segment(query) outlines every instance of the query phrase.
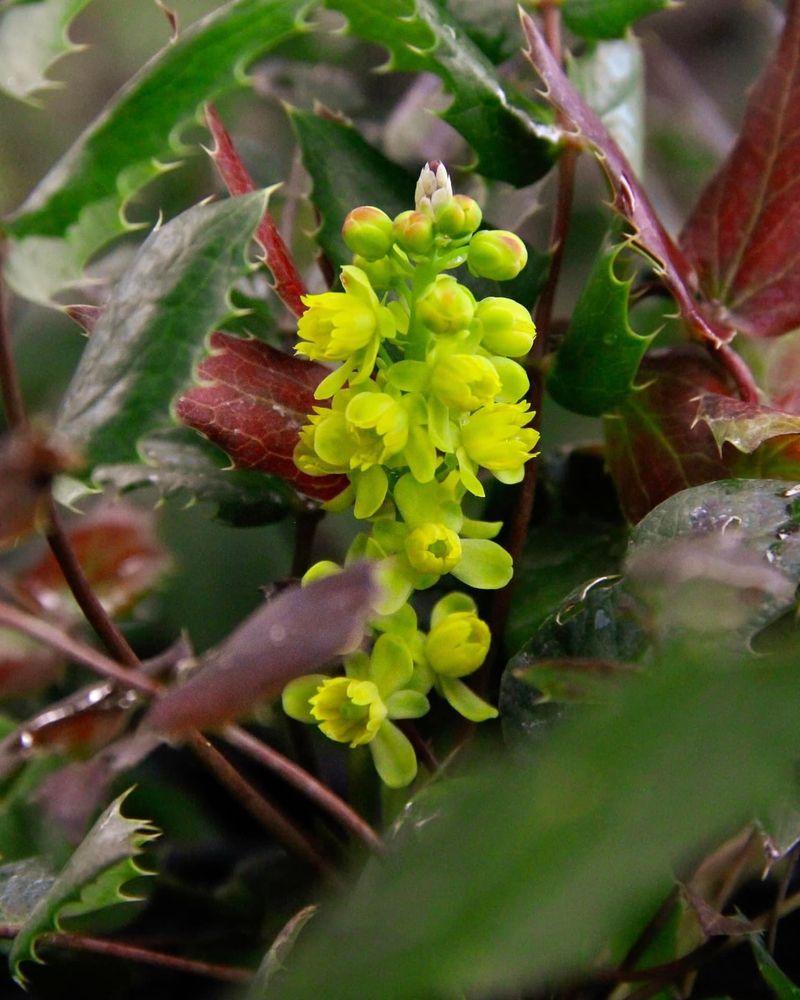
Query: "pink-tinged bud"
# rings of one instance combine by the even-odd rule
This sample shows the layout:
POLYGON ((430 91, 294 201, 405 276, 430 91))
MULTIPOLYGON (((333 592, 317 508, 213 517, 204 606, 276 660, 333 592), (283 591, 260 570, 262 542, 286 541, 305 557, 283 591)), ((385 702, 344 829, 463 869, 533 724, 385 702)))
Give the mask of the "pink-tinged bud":
POLYGON ((345 219, 342 229, 343 238, 350 251, 369 260, 376 260, 386 255, 392 246, 393 238, 392 220, 381 210, 372 206, 362 206, 352 210, 345 219))
POLYGON ((418 299, 416 308, 419 319, 434 333, 443 334, 454 333, 468 327, 472 320, 475 310, 475 300, 471 292, 450 275, 439 275, 418 299))
POLYGON ((443 203, 436 209, 435 218, 437 231, 444 235, 455 238, 467 236, 474 232, 478 227, 482 219, 481 209, 475 200, 465 195, 455 195, 454 197, 443 203))
POLYGON ((520 273, 527 263, 527 251, 521 239, 511 232, 502 230, 487 230, 476 233, 469 245, 467 261, 470 272, 475 276, 502 281, 513 279, 520 273))
POLYGON ((419 211, 408 210, 400 214, 395 218, 393 226, 393 234, 395 242, 407 253, 418 254, 427 254, 433 246, 434 238, 434 231, 433 224, 429 216, 419 211))

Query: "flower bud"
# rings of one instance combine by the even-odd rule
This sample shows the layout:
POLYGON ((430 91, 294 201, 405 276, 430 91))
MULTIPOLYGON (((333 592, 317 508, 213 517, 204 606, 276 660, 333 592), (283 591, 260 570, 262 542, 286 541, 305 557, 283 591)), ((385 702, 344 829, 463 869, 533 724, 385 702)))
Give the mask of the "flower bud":
POLYGON ((417 301, 417 315, 427 327, 436 333, 453 333, 468 327, 473 317, 475 309, 475 301, 470 291, 453 277, 448 275, 440 275, 425 291, 417 301))
POLYGON ((484 230, 475 234, 470 243, 468 251, 467 262, 470 272, 476 276, 502 281, 511 279, 517 276, 527 263, 527 251, 523 242, 513 233, 503 230, 484 230))
POLYGON ((442 162, 434 160, 426 163, 421 172, 415 190, 415 206, 417 210, 432 216, 437 207, 444 202, 452 198, 453 194, 451 181, 448 173, 442 162))
POLYGON ((476 355, 462 354, 448 354, 437 362, 432 371, 430 385, 433 392, 445 406, 464 411, 471 411, 493 401, 501 389, 501 381, 495 367, 487 358, 476 355))
POLYGON ((502 297, 488 297, 479 302, 475 317, 480 321, 482 333, 481 343, 484 348, 493 354, 509 357, 522 357, 529 352, 536 334, 536 329, 529 312, 523 305, 511 299, 502 297))
POLYGON ((479 618, 473 611, 461 611, 447 615, 431 629, 425 643, 425 652, 430 667, 437 673, 447 677, 457 678, 470 674, 480 667, 488 653, 490 642, 490 631, 486 623, 479 618))
POLYGON ((353 259, 353 265, 365 273, 373 289, 380 290, 388 289, 396 276, 394 264, 389 256, 385 256, 372 260, 356 254, 353 259))
POLYGON ((418 254, 427 254, 434 244, 434 231, 433 224, 429 216, 419 211, 413 211, 409 210, 401 213, 394 219, 393 232, 394 239, 401 249, 407 253, 418 254))
POLYGON ((405 540, 404 546, 409 562, 414 569, 421 573, 443 575, 455 567, 461 559, 462 553, 461 541, 456 533, 443 524, 434 522, 421 525, 409 533, 405 540))
POLYGON ((361 206, 352 210, 345 219, 342 229, 342 234, 344 241, 350 250, 368 260, 376 260, 386 255, 389 251, 393 242, 392 221, 387 214, 374 206, 361 206))
POLYGON ((468 236, 476 230, 480 224, 482 217, 481 209, 475 200, 467 196, 459 194, 437 206, 435 213, 436 230, 444 235, 456 238, 468 236))

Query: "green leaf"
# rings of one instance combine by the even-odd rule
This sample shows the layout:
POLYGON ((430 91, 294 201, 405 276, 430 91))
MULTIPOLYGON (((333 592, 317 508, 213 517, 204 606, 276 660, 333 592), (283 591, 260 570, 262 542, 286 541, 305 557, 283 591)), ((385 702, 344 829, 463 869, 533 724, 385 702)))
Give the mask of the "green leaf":
POLYGON ((609 939, 632 933, 645 908, 654 905, 673 864, 686 864, 700 849, 791 789, 800 742, 796 719, 800 706, 796 656, 776 666, 681 660, 661 663, 646 677, 624 686, 609 708, 585 714, 558 732, 533 767, 512 768, 506 760, 453 792, 451 811, 417 831, 417 838, 374 870, 374 877, 355 886, 310 927, 276 996, 288 1000, 324 995, 335 982, 337 1000, 375 996, 392 1000, 465 992, 485 996, 556 988, 559 976, 573 980, 592 967, 609 939))
POLYGON ((639 41, 633 35, 625 39, 602 42, 587 46, 586 51, 576 57, 570 57, 568 65, 569 78, 589 106, 598 116, 621 148, 637 175, 641 176, 643 168, 645 130, 644 113, 644 62, 639 41))
POLYGON ((800 990, 779 967, 759 936, 752 936, 751 943, 758 967, 762 977, 777 1000, 800 1000, 800 990))
POLYGON ((184 157, 189 150, 176 139, 182 128, 191 123, 200 104, 242 84, 244 67, 260 54, 303 29, 297 18, 309 0, 232 0, 183 32, 176 41, 151 60, 84 132, 27 199, 15 217, 4 225, 12 236, 6 268, 8 281, 20 295, 47 305, 60 290, 79 281, 88 258, 114 238, 132 228, 125 218, 125 207, 133 195, 164 169, 163 163, 184 157))
POLYGON ((389 66, 397 70, 421 73, 428 72, 438 76, 454 99, 442 117, 465 137, 476 153, 478 170, 485 176, 523 186, 546 174, 552 163, 555 133, 542 124, 547 114, 542 108, 515 93, 454 19, 434 0, 325 0, 326 6, 339 11, 347 18, 350 32, 365 40, 387 47, 390 52, 389 66))
MULTIPOLYGON (((366 141, 353 126, 292 108, 289 112, 302 153, 304 165, 313 180, 312 200, 322 219, 316 239, 336 268, 352 263, 352 256, 341 237, 341 227, 348 212, 358 205, 373 204, 392 216, 413 207, 416 177, 387 158, 366 141)), ((512 281, 500 282, 472 277, 465 269, 458 277, 478 299, 489 296, 506 296, 529 306, 535 301, 548 272, 549 257, 527 245, 528 262, 519 276, 512 281)))
POLYGON ((36 905, 51 890, 56 878, 52 871, 37 855, 17 861, 13 861, 0 866, 0 920, 8 924, 21 924, 27 920, 36 905))
POLYGON ((613 38, 623 36, 630 25, 640 18, 673 5, 673 0, 564 0, 562 8, 564 20, 571 31, 586 38, 597 39, 613 38))
POLYGON ((163 499, 175 498, 181 502, 204 501, 217 505, 216 517, 234 526, 252 526, 272 523, 283 517, 297 502, 296 495, 283 480, 257 471, 231 469, 229 458, 213 444, 189 428, 176 427, 149 435, 137 443, 142 462, 99 465, 93 469, 92 480, 99 486, 109 486, 120 492, 148 487, 155 488, 163 499))
POLYGON ((26 961, 41 962, 35 949, 39 938, 50 931, 61 931, 63 920, 85 915, 115 904, 137 898, 124 893, 124 887, 131 879, 148 874, 134 860, 148 842, 158 835, 158 831, 147 821, 128 819, 121 814, 121 806, 129 792, 125 792, 112 803, 101 816, 71 857, 48 892, 36 904, 14 940, 9 956, 9 964, 13 977, 22 986, 26 981, 20 966, 26 961))
POLYGON ((40 0, 10 7, 0 14, 0 90, 13 97, 34 103, 32 99, 35 92, 60 86, 45 75, 49 67, 62 57, 84 47, 71 42, 68 35, 69 25, 79 12, 88 4, 90 0, 40 0))
POLYGON ((577 304, 564 340, 557 354, 548 382, 548 388, 555 401, 575 412, 592 416, 606 413, 621 403, 630 395, 638 367, 654 335, 644 336, 637 334, 630 326, 628 318, 631 279, 618 279, 615 269, 622 246, 616 246, 600 254, 577 304))
POLYGON ((150 235, 111 296, 85 350, 62 405, 58 423, 59 433, 83 452, 89 465, 132 462, 138 460, 137 443, 141 437, 168 424, 171 399, 188 380, 206 338, 231 311, 228 296, 232 284, 250 268, 244 257, 267 202, 263 191, 213 204, 193 207, 150 235))
POLYGON ((304 907, 290 919, 275 939, 259 966, 245 996, 245 1000, 268 1000, 275 981, 285 966, 285 964, 305 926, 316 913, 318 908, 315 903, 304 907))

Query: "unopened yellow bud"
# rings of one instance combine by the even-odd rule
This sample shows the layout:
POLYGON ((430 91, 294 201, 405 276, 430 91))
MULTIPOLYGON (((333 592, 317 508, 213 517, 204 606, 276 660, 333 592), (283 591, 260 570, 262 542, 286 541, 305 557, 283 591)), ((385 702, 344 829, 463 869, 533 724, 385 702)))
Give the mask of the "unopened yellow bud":
POLYGON ((470 272, 477 276, 501 281, 513 279, 520 273, 527 263, 527 251, 523 242, 513 233, 503 230, 485 230, 475 234, 470 243, 468 251, 467 262, 470 272))
POLYGON ((488 359, 477 355, 459 354, 446 355, 436 362, 431 375, 430 388, 445 406, 465 411, 471 411, 493 401, 501 389, 501 383, 496 369, 488 359))
POLYGON ((482 346, 491 353, 507 357, 522 357, 529 352, 536 334, 535 326, 528 310, 521 304, 511 299, 502 297, 490 297, 482 300, 478 305, 476 316, 480 323, 482 334, 482 346))
POLYGON ((386 255, 390 250, 393 240, 392 221, 386 213, 373 206, 362 206, 352 210, 345 219, 342 229, 342 234, 344 241, 350 250, 368 260, 376 260, 386 255))
POLYGON ((482 217, 481 209, 475 200, 465 195, 458 194, 436 207, 434 215, 437 229, 441 234, 455 238, 468 236, 476 230, 481 223, 482 217))
POLYGON ((407 253, 416 254, 426 254, 432 248, 434 241, 434 228, 430 217, 422 212, 409 210, 399 214, 395 219, 393 225, 393 233, 394 239, 398 246, 407 253))
POLYGON ((470 291, 450 275, 440 275, 425 291, 417 301, 417 315, 428 328, 436 333, 455 333, 469 326, 475 311, 475 301, 470 291))
POLYGON ((473 611, 462 611, 449 614, 433 628, 426 639, 425 648, 426 657, 430 666, 436 673, 449 677, 460 677, 470 674, 480 667, 487 655, 490 643, 490 629, 473 611))

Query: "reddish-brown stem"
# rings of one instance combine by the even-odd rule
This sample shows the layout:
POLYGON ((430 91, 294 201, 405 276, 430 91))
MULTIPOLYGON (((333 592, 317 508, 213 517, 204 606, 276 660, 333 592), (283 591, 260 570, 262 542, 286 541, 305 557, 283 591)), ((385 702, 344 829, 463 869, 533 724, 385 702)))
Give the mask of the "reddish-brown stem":
POLYGON ((27 423, 27 419, 16 367, 14 363, 11 334, 8 317, 8 306, 2 272, 5 259, 5 243, 0 239, 0 381, 7 424, 12 429, 23 427, 27 423))
MULTIPOLYGON (((269 211, 265 211, 255 235, 256 240, 264 250, 265 262, 275 278, 275 291, 287 307, 298 317, 306 310, 301 298, 306 292, 305 284, 294 263, 292 256, 269 211)), ((257 188, 240 158, 227 131, 213 106, 208 103, 205 110, 207 123, 215 143, 215 148, 210 154, 227 188, 233 196, 253 191, 257 188)))
MULTIPOLYGON (((90 952, 111 956, 125 960, 158 966, 231 983, 246 984, 252 980, 253 974, 249 969, 227 966, 179 957, 128 943, 101 939, 85 935, 65 933, 49 933, 42 936, 38 945, 90 952)), ((0 925, 0 938, 9 939, 15 938, 19 931, 19 927, 12 925, 0 925)))
POLYGON ((317 849, 313 842, 302 829, 297 826, 273 806, 250 785, 220 751, 215 748, 202 733, 194 731, 188 735, 189 746, 208 768, 235 796, 240 802, 260 823, 324 876, 338 882, 338 877, 332 865, 317 849))
POLYGON ((325 513, 317 507, 309 507, 308 509, 299 511, 295 518, 295 536, 291 572, 291 576, 301 578, 309 567, 317 527, 325 513))
POLYGON ((713 350, 713 351, 732 377, 743 401, 747 403, 759 404, 759 394, 755 380, 749 367, 740 355, 728 345, 723 344, 713 350))
POLYGON ((228 742, 257 761, 300 791, 310 800, 317 804, 361 841, 372 851, 378 854, 384 853, 384 846, 382 840, 369 824, 345 802, 319 781, 298 765, 238 726, 228 726, 222 734, 228 742))

